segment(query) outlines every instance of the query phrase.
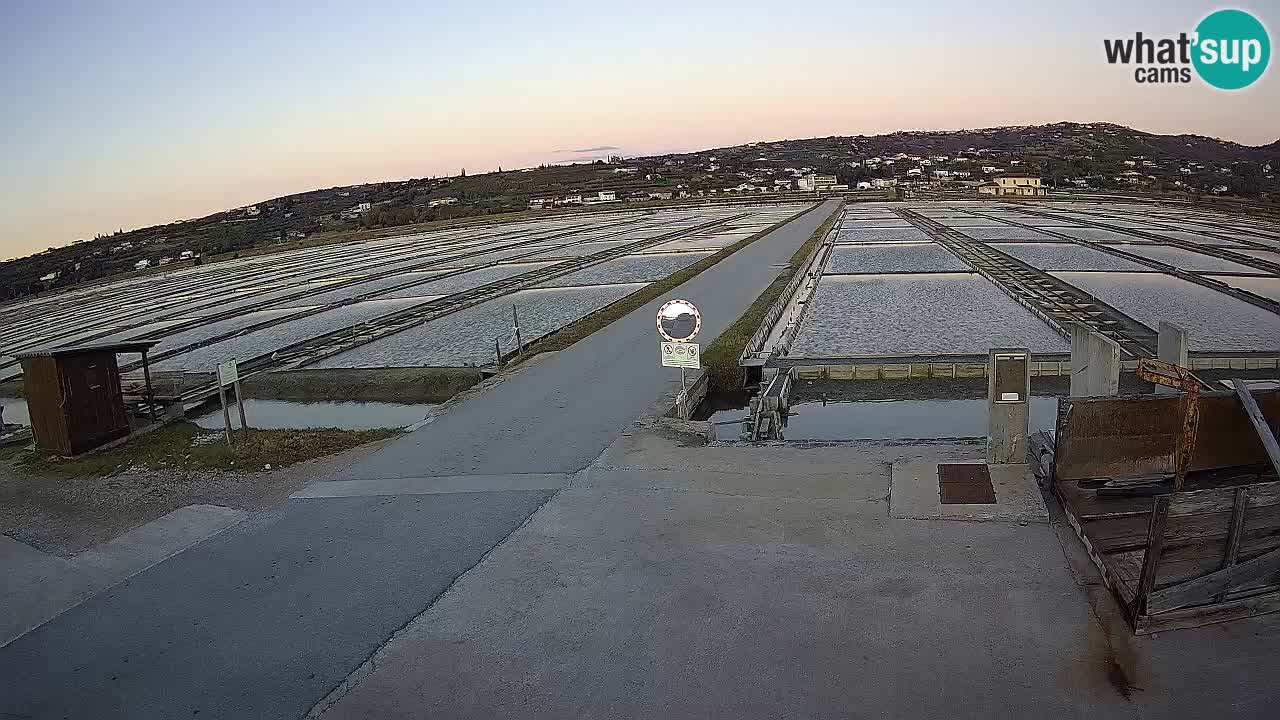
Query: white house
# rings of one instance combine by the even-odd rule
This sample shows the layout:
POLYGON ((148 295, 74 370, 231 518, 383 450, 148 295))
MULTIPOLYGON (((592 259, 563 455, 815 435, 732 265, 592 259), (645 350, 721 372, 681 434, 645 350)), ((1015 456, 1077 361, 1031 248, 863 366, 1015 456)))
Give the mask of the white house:
MULTIPOLYGON (((459 200, 455 197, 446 197, 434 199, 428 201, 428 208, 433 208, 443 206, 455 205, 459 200)), ((363 203, 362 205, 367 205, 367 203, 363 203)))
POLYGON ((194 259, 195 255, 194 251, 190 250, 183 250, 179 256, 179 260, 184 261, 194 259))
POLYGON ((138 261, 134 266, 136 270, 142 270, 148 268, 151 264, 148 259, 144 259, 138 261))

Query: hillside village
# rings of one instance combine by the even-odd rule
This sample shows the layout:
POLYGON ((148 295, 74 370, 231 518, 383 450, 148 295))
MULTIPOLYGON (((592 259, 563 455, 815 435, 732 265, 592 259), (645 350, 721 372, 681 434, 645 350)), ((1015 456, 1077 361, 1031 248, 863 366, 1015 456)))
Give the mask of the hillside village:
POLYGON ((205 258, 343 232, 396 227, 502 213, 580 208, 598 205, 644 204, 729 196, 779 196, 790 193, 873 193, 876 198, 909 196, 939 190, 979 195, 996 193, 996 178, 1035 178, 1049 192, 1121 191, 1182 196, 1231 196, 1269 204, 1280 203, 1280 185, 1274 170, 1280 163, 1280 141, 1257 148, 1195 135, 1155 135, 1108 123, 1061 124, 958 131, 902 132, 873 136, 848 136, 763 142, 696 152, 634 158, 613 157, 588 164, 559 165, 438 178, 426 178, 325 189, 285 196, 199 218, 129 231, 118 231, 0 264, 4 297, 13 298, 127 272, 202 262, 205 258))

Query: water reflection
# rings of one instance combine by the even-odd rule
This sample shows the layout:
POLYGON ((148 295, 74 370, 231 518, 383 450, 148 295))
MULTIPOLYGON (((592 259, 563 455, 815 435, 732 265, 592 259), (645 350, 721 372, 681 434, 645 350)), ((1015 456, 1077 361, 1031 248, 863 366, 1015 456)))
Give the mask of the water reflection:
MULTIPOLYGON (((988 433, 987 399, 960 399, 956 400, 889 400, 838 402, 809 401, 792 405, 783 436, 788 440, 834 441, 845 440, 876 440, 959 437, 984 437, 988 433)), ((1031 400, 1031 431, 1050 430, 1055 427, 1058 398, 1033 396, 1031 400)), ((724 440, 738 439, 741 428, 740 420, 749 413, 744 409, 728 409, 715 412, 710 418, 714 425, 717 439, 724 440)))
MULTIPOLYGON (((244 401, 246 418, 250 427, 263 429, 334 428, 357 430, 403 427, 423 420, 431 404, 403 404, 379 402, 323 401, 309 402, 274 400, 247 399, 244 401)), ((196 424, 205 429, 220 429, 224 426, 221 409, 217 408, 207 414, 194 418, 196 424)), ((229 410, 233 428, 239 428, 238 413, 233 405, 229 410)))

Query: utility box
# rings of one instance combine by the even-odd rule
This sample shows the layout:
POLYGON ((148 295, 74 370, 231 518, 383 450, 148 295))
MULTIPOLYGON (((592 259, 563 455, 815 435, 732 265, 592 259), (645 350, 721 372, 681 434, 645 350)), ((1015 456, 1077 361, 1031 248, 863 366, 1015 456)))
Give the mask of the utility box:
POLYGON ((151 396, 149 370, 146 366, 146 352, 158 341, 141 341, 97 345, 72 346, 34 350, 16 354, 23 368, 25 394, 34 438, 40 449, 64 455, 78 455, 129 435, 131 427, 125 408, 116 353, 142 353, 148 392, 151 396))
POLYGON ((989 379, 989 431, 986 460, 990 464, 1024 464, 1028 462, 1028 439, 1030 424, 1029 404, 1030 398, 1030 352, 1026 349, 992 349, 989 355, 988 371, 989 379))

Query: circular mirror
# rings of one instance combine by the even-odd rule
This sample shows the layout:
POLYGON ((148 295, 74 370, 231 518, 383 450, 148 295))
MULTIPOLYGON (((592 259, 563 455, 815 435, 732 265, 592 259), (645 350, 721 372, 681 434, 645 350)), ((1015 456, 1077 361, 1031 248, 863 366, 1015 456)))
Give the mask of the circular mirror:
POLYGON ((657 321, 658 330, 663 337, 670 341, 677 342, 690 340, 695 337, 700 329, 701 321, 700 314, 697 308, 689 301, 676 299, 665 303, 658 312, 657 321))

